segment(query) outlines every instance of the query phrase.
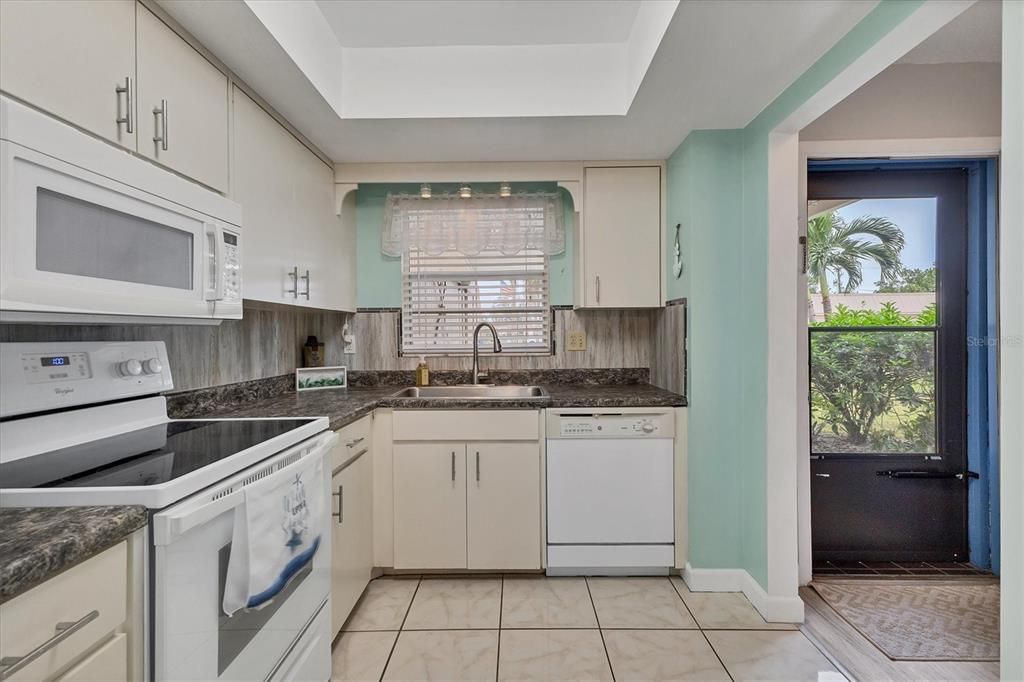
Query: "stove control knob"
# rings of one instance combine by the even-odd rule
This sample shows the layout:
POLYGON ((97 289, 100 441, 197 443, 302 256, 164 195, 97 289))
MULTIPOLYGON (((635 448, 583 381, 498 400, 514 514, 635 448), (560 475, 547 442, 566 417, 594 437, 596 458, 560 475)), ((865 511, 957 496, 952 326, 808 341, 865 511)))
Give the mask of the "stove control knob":
POLYGON ((120 362, 117 366, 118 373, 122 376, 140 376, 143 372, 143 367, 141 361, 134 359, 130 359, 120 362))
POLYGON ((652 433, 655 431, 655 427, 652 423, 648 422, 644 422, 641 427, 642 431, 645 433, 652 433))
POLYGON ((142 368, 145 375, 153 375, 162 373, 163 368, 162 364, 158 358, 151 358, 143 361, 142 368))

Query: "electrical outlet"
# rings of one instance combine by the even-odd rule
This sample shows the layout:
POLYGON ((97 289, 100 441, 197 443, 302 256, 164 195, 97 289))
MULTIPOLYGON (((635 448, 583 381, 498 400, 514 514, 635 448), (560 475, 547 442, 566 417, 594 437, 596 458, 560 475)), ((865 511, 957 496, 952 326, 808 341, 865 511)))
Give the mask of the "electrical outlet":
POLYGON ((586 351, 586 336, 585 332, 581 330, 569 331, 567 335, 567 351, 586 351))

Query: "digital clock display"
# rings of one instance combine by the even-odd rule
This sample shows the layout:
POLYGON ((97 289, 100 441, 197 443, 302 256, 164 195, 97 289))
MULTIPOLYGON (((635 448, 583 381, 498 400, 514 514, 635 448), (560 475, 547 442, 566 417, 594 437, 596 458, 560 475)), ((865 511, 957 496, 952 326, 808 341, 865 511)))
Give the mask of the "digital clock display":
POLYGON ((70 364, 70 356, 49 356, 49 357, 40 357, 41 365, 45 367, 53 367, 66 366, 70 364))

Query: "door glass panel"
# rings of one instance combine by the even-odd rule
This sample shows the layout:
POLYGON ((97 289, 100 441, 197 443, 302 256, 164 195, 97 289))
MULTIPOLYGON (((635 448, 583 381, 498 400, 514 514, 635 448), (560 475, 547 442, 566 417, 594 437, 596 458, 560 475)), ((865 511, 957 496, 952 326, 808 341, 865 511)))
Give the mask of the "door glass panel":
POLYGON ((937 282, 936 255, 937 199, 933 197, 862 199, 816 199, 808 203, 808 317, 810 324, 811 454, 933 454, 936 450, 936 376, 937 282))
POLYGON ((810 332, 811 454, 934 454, 936 449, 935 329, 914 330, 875 328, 835 328, 811 327, 810 332))
POLYGON ((193 236, 191 232, 171 227, 39 187, 37 197, 36 246, 36 266, 37 270, 189 290, 193 288, 193 236))
POLYGON ((809 320, 814 324, 828 323, 834 326, 883 326, 934 325, 936 321, 936 286, 938 275, 936 265, 936 239, 937 201, 935 197, 835 200, 819 199, 808 203, 808 306, 809 320))

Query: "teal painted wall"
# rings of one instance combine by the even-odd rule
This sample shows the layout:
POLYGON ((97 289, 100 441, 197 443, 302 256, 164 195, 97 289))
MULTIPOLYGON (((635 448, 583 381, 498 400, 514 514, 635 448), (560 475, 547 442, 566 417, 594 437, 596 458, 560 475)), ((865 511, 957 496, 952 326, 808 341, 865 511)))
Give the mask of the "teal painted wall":
POLYGON ((923 0, 884 0, 842 39, 742 130, 693 131, 669 159, 668 167, 669 244, 674 237, 674 224, 683 222, 684 280, 669 282, 669 297, 687 295, 690 318, 689 463, 690 564, 698 568, 743 568, 765 588, 767 584, 766 467, 767 351, 768 133, 922 4, 923 0))
POLYGON ((684 295, 688 298, 689 332, 689 394, 696 397, 689 406, 689 562, 699 568, 733 568, 741 565, 741 491, 734 483, 741 478, 741 419, 736 404, 741 392, 742 375, 736 358, 743 352, 742 320, 726 302, 742 301, 741 254, 737 246, 742 241, 741 184, 742 131, 734 130, 692 132, 668 161, 668 211, 671 231, 680 222, 684 257, 683 279, 669 283, 669 297, 684 295))
MULTIPOLYGON (((396 308, 401 306, 401 258, 384 256, 380 247, 380 232, 383 224, 385 200, 389 193, 418 193, 420 184, 360 184, 356 197, 357 306, 361 308, 396 308)), ((566 250, 561 254, 550 257, 550 304, 555 305, 571 305, 573 297, 573 234, 574 208, 570 195, 553 183, 513 183, 513 192, 528 191, 561 191, 563 198, 564 213, 563 221, 566 231, 566 250)), ((437 194, 457 191, 457 185, 432 183, 432 190, 437 194)), ((498 184, 473 183, 473 188, 480 192, 498 192, 498 184)))

